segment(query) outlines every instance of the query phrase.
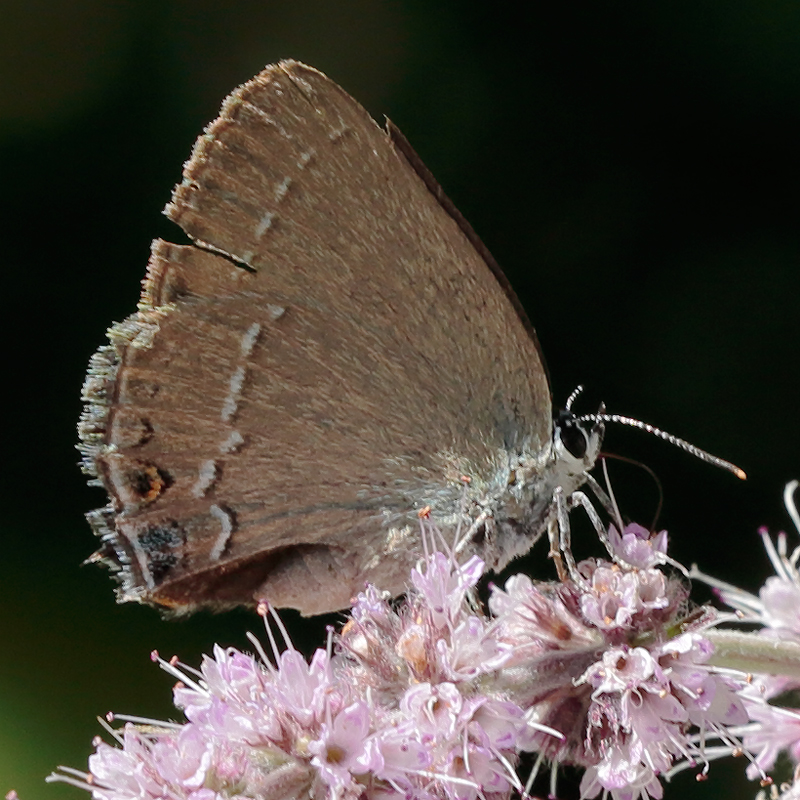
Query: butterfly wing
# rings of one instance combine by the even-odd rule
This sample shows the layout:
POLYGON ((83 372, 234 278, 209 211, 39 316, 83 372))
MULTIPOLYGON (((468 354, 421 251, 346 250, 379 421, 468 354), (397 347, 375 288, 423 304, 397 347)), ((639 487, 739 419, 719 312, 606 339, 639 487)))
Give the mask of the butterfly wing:
POLYGON ((271 66, 226 98, 220 115, 198 140, 166 212, 195 242, 184 246, 155 241, 139 311, 109 331, 110 344, 94 356, 83 394, 87 403, 80 427, 86 467, 110 493, 111 505, 89 516, 104 542, 98 556, 121 571, 121 596, 181 609, 251 603, 253 595, 309 613, 341 608, 368 580, 400 592, 405 568, 418 551, 413 512, 428 503, 444 514, 455 513, 462 495, 461 474, 471 475, 476 492, 492 481, 507 454, 524 446, 539 450, 551 439, 550 390, 533 332, 494 263, 397 132, 381 130, 360 105, 320 72, 292 61, 271 66))

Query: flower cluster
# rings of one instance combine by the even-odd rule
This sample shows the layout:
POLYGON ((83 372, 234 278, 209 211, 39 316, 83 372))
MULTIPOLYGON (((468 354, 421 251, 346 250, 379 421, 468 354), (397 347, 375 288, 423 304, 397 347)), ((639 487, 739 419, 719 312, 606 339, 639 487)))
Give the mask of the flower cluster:
MULTIPOLYGON (((786 533, 780 532, 775 543, 763 527, 759 533, 776 574, 767 579, 757 596, 714 579, 694 569, 692 575, 714 586, 722 602, 735 609, 737 621, 759 626, 756 636, 745 634, 720 638, 720 642, 741 658, 746 657, 753 666, 753 672, 759 673, 758 665, 763 664, 766 671, 751 678, 751 686, 743 694, 751 724, 742 732, 743 745, 755 756, 748 770, 748 776, 754 778, 773 769, 779 755, 786 754, 797 773, 800 769, 800 710, 797 706, 800 698, 800 569, 800 545, 789 554, 786 533)), ((794 481, 787 485, 784 497, 786 508, 800 533, 800 518, 793 497, 799 482, 794 481)), ((782 798, 800 798, 800 781, 786 788, 782 798)), ((778 794, 773 786, 772 796, 777 798, 778 794)))
POLYGON ((632 567, 624 569, 614 562, 586 561, 578 565, 578 580, 537 587, 523 575, 510 579, 504 592, 496 591, 489 604, 504 638, 515 643, 514 697, 532 718, 559 730, 565 737, 558 741, 539 740, 535 749, 555 763, 573 763, 586 768, 581 786, 582 797, 590 798, 602 793, 618 799, 663 796, 658 776, 670 771, 677 760, 704 762, 703 751, 691 734, 693 728, 720 731, 748 720, 743 701, 737 694, 746 684, 707 664, 713 648, 702 633, 715 619, 711 610, 689 616, 685 586, 651 565, 660 562, 667 542, 663 533, 651 539, 641 526, 629 525, 622 536, 612 527, 609 533, 613 556, 632 567))
MULTIPOLYGON (((188 720, 183 724, 128 722, 121 730, 109 728, 117 745, 99 743, 85 774, 69 769, 50 777, 88 788, 97 800, 218 800, 393 799, 496 800, 527 793, 542 763, 583 767, 582 797, 661 798, 660 778, 679 763, 706 764, 701 730, 734 742, 731 728, 748 722, 744 676, 710 665, 713 648, 706 634, 716 619, 712 609, 689 610, 685 579, 664 573, 666 537, 631 524, 622 531, 608 530, 610 558, 580 561, 561 582, 536 583, 522 574, 511 577, 503 588, 492 586, 486 610, 475 593, 485 565, 475 556, 460 564, 451 552, 433 552, 412 571, 406 600, 398 605, 371 585, 355 600, 347 624, 307 662, 291 644, 278 616, 263 607, 273 658, 217 647, 197 672, 174 661, 159 663, 179 679, 173 698, 188 720), (526 786, 518 775, 519 758, 524 751, 537 755, 526 786), (275 629, 284 637, 283 648, 273 639, 275 629)), ((423 533, 429 538, 437 534, 426 520, 423 533)))

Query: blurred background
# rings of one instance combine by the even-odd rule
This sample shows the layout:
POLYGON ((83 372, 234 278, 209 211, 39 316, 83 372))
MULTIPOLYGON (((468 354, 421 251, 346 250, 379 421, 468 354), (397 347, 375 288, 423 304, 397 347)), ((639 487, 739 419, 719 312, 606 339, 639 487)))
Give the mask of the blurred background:
MULTIPOLYGON (((213 2, 209 0, 5 0, 0 6, 0 161, 5 415, 0 620, 0 796, 14 787, 24 800, 85 797, 68 786, 44 786, 43 777, 59 763, 83 768, 99 726, 93 717, 109 710, 169 718, 171 680, 148 660, 152 648, 195 665, 214 642, 245 646, 244 631, 259 630, 259 620, 246 612, 166 623, 149 607, 116 607, 106 572, 79 564, 96 546, 82 513, 106 502, 102 492, 85 487, 74 445, 84 367, 110 324, 134 311, 152 237, 179 235, 160 213, 200 130, 215 116, 223 96, 269 62, 292 56, 320 68, 361 101, 378 120, 387 115, 400 127, 507 272, 538 330, 559 404, 579 382, 586 385, 585 411, 598 405, 651 422, 739 464, 750 476, 744 483, 637 431, 611 429, 605 447, 652 466, 664 486, 662 524, 671 531, 674 557, 754 590, 770 571, 755 531, 790 527, 780 498, 785 482, 800 475, 798 403, 800 394, 798 125, 800 121, 800 6, 794 3, 674 1, 670 3, 534 4, 520 17, 505 3, 351 0, 213 2)), ((710 781, 698 788, 688 772, 666 796, 751 798, 758 788, 744 781, 741 761, 713 766, 710 781)), ((659 498, 652 483, 631 466, 611 464, 620 503, 647 525, 659 498)), ((304 621, 288 614, 290 629, 306 650, 321 642, 327 620, 304 621)), ((575 796, 575 776, 562 783, 564 797, 575 796)), ((541 545, 533 569, 548 574, 541 545)))

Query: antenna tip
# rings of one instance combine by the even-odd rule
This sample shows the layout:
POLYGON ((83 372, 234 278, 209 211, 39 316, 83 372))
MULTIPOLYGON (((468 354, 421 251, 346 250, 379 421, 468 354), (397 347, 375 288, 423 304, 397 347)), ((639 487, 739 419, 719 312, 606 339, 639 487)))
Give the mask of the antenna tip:
POLYGON ((741 469, 737 467, 734 471, 734 473, 738 478, 742 480, 746 480, 747 476, 745 472, 741 469))

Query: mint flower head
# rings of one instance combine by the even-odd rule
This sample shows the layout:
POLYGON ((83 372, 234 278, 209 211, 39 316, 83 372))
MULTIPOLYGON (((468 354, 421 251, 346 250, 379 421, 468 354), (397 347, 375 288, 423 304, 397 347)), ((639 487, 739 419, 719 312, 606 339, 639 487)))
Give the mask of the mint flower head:
POLYGON ((252 638, 258 655, 217 647, 198 670, 153 656, 177 681, 173 700, 186 719, 181 725, 121 717, 123 728, 107 728, 115 744, 98 743, 86 773, 66 768, 50 778, 82 786, 97 800, 379 800, 498 800, 528 794, 543 765, 550 766, 552 795, 559 765, 582 767, 581 796, 630 800, 662 797, 661 777, 686 764, 708 771, 704 740, 710 733, 740 748, 735 732, 748 722, 745 674, 712 666, 713 646, 706 634, 718 617, 712 609, 689 610, 685 577, 668 565, 666 533, 653 535, 636 524, 607 531, 609 558, 573 562, 570 552, 560 582, 537 582, 515 574, 502 586, 491 586, 486 607, 476 591, 485 566, 476 556, 459 564, 456 547, 432 546, 443 537, 427 518, 421 521, 428 555, 410 573, 406 598, 400 603, 370 585, 354 600, 347 622, 307 661, 293 646, 277 614, 262 604, 270 655, 252 638), (521 755, 530 753, 534 766, 521 774, 521 755))
MULTIPOLYGON (((800 545, 789 553, 788 536, 780 531, 774 543, 766 528, 758 532, 775 571, 775 575, 767 578, 757 596, 714 579, 694 568, 691 574, 714 586, 722 602, 735 609, 737 622, 760 626, 756 634, 721 634, 718 638, 723 659, 738 666, 749 660, 754 675, 744 697, 751 723, 743 732, 743 744, 755 757, 748 770, 748 777, 755 778, 759 774, 773 769, 779 756, 785 755, 794 769, 794 783, 783 787, 783 793, 773 786, 769 797, 800 798, 800 782, 795 779, 800 770, 800 635, 800 545)), ((800 516, 793 498, 799 483, 793 480, 786 487, 784 494, 785 506, 799 534, 800 516)))

